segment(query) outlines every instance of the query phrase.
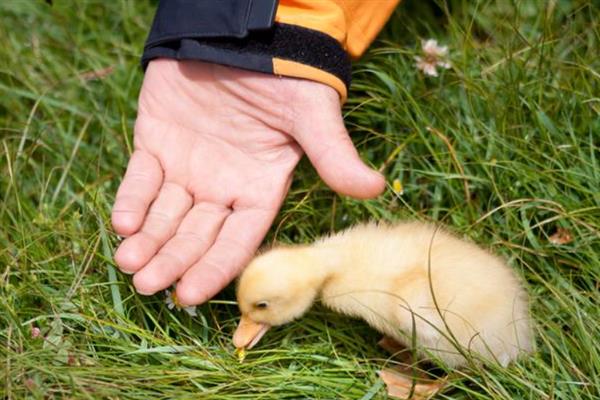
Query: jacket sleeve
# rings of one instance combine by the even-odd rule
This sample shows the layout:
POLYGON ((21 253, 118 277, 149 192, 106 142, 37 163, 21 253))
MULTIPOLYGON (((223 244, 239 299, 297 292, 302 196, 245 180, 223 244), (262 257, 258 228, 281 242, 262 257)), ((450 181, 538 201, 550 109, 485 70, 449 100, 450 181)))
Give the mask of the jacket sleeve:
POLYGON ((146 67, 151 60, 157 58, 172 58, 180 60, 202 60, 260 72, 314 80, 330 85, 339 92, 342 102, 346 99, 351 74, 350 57, 359 58, 383 26, 400 0, 164 0, 160 1, 142 56, 142 67, 146 67))

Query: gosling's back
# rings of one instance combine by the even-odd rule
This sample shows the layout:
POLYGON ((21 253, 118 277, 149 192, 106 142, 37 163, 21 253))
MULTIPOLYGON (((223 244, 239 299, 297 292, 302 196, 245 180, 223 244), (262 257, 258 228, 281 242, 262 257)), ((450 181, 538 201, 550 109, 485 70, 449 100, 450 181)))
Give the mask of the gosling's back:
POLYGON ((332 308, 343 313, 363 318, 375 328, 406 344, 410 344, 414 319, 415 333, 421 346, 451 365, 462 365, 465 361, 455 343, 461 344, 463 351, 472 351, 487 358, 494 358, 504 365, 516 358, 520 351, 531 351, 531 337, 527 297, 517 276, 504 261, 479 247, 433 226, 417 222, 409 222, 392 225, 360 225, 315 243, 316 248, 333 249, 340 255, 341 272, 333 276, 323 288, 322 301, 332 308))

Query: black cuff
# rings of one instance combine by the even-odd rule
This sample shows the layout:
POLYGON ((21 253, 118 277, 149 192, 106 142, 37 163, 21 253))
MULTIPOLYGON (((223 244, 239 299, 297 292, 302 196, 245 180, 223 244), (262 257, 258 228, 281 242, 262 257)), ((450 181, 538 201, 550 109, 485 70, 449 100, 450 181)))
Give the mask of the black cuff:
POLYGON ((318 31, 288 24, 275 23, 273 27, 268 30, 251 32, 244 38, 227 37, 223 38, 190 38, 185 36, 157 44, 147 43, 142 58, 142 65, 145 69, 151 60, 157 58, 171 58, 181 60, 201 60, 266 73, 273 73, 273 58, 292 61, 320 69, 335 76, 343 82, 348 89, 350 84, 351 74, 351 60, 343 48, 335 39, 328 35, 318 31))

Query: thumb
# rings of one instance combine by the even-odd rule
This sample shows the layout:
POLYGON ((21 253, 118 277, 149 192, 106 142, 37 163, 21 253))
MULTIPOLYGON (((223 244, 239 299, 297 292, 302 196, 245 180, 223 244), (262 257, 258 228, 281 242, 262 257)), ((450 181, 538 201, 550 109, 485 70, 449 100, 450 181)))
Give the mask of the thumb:
POLYGON ((335 98, 322 101, 317 101, 313 98, 309 105, 304 106, 295 113, 301 121, 295 120, 293 136, 300 145, 321 177, 330 188, 341 194, 361 199, 377 197, 385 189, 385 179, 381 174, 373 170, 363 163, 346 130, 343 121, 337 93, 332 91, 335 98))

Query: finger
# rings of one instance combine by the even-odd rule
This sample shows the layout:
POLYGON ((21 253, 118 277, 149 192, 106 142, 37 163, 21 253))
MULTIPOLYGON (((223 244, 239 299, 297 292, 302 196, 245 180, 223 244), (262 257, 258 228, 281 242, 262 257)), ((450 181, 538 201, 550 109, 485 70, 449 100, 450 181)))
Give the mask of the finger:
POLYGON ((192 196, 182 187, 176 184, 167 182, 163 185, 156 199, 151 206, 140 231, 124 240, 115 253, 115 261, 122 271, 129 273, 135 272, 148 263, 160 248, 176 231, 181 221, 192 205, 192 196))
POLYGON ((298 142, 325 183, 338 193, 358 198, 372 198, 380 194, 385 188, 385 179, 381 174, 371 169, 362 162, 344 126, 338 101, 330 101, 306 103, 303 110, 299 115, 310 115, 312 118, 300 118, 295 125, 294 137, 298 142))
POLYGON ((128 165, 126 173, 118 190, 112 212, 112 224, 117 234, 124 236, 128 236, 136 232, 140 228, 149 206, 156 197, 163 180, 163 172, 159 162, 153 155, 141 150, 136 150, 132 155, 128 165))
POLYGON ((176 233, 159 251, 146 266, 136 273, 133 279, 134 285, 139 293, 146 295, 150 295, 167 288, 180 278, 213 244, 224 221, 231 212, 230 208, 208 203, 198 203, 189 211, 182 221, 176 233))
POLYGON ((189 305, 203 303, 215 295, 237 276, 250 260, 266 234, 278 210, 243 209, 245 210, 236 210, 226 219, 222 229, 213 245, 205 255, 185 273, 177 285, 177 297, 180 303, 189 305))

